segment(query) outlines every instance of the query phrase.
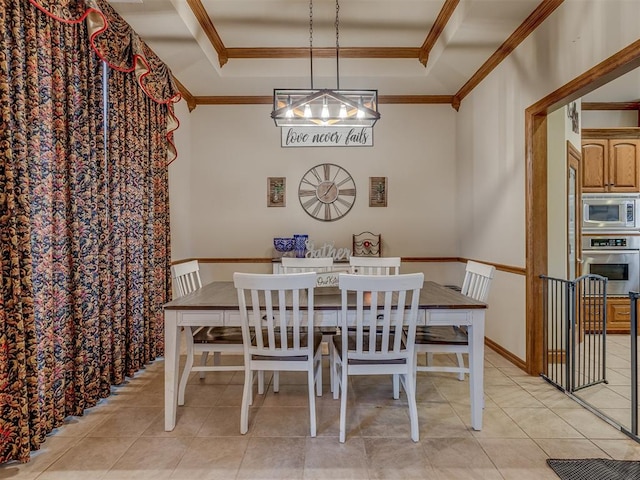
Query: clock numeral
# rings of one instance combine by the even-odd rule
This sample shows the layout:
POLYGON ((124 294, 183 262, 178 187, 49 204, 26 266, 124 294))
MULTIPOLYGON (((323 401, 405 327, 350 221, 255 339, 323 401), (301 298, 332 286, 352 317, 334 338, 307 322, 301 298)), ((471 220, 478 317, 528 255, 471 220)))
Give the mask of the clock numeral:
POLYGON ((325 209, 324 216, 325 220, 331 220, 331 204, 325 204, 325 209))
POLYGON ((318 215, 321 209, 324 204, 319 201, 316 198, 317 203, 314 208, 312 212, 312 214, 314 217, 318 217, 318 215))
POLYGON ((305 183, 315 188, 320 184, 315 184, 311 182, 305 178, 303 178, 301 182, 301 183, 305 183))
POLYGON ((353 182, 351 178, 349 177, 346 178, 339 182, 337 182, 338 187, 339 187, 349 182, 353 182))
POLYGON ((306 190, 300 189, 299 192, 299 196, 315 196, 316 194, 316 190, 306 190))
POLYGON ((324 173, 324 177, 325 181, 329 181, 330 177, 330 164, 324 164, 323 167, 324 173))
POLYGON ((321 184, 323 180, 317 171, 316 167, 311 170, 312 173, 318 181, 318 185, 320 182, 321 184))
POLYGON ((340 208, 338 207, 337 202, 339 202, 343 204, 348 207, 351 206, 343 200, 339 198, 336 203, 333 204, 333 206, 336 212, 336 215, 339 217, 343 215, 343 214, 340 208))
POLYGON ((309 208, 317 202, 319 203, 319 199, 318 198, 314 196, 314 197, 304 203, 303 202, 303 207, 308 210, 309 208))
POLYGON ((340 189, 339 191, 339 195, 355 196, 356 192, 354 188, 349 188, 347 189, 340 189))
MULTIPOLYGON (((335 201, 340 203, 343 205, 348 208, 349 207, 354 203, 352 202, 342 198, 339 198, 335 201)), ((336 207, 337 209, 337 206, 336 207)))

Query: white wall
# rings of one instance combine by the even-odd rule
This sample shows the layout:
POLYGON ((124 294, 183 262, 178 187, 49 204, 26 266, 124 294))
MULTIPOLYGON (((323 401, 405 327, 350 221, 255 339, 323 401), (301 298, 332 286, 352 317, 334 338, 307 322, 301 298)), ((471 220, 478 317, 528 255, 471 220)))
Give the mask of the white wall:
POLYGON ((549 266, 547 274, 553 277, 567 279, 567 175, 565 135, 564 127, 566 115, 566 106, 548 115, 547 120, 547 169, 548 177, 547 194, 548 252, 549 266))
MULTIPOLYGON (((620 0, 567 0, 462 102, 459 114, 457 136, 459 172, 458 189, 458 225, 461 241, 461 256, 516 266, 525 266, 525 209, 524 112, 527 107, 638 39, 640 35, 640 2, 620 0)), ((525 276, 498 272, 490 296, 486 335, 520 358, 525 358, 525 276)))
MULTIPOLYGON (((590 110, 582 112, 582 119, 583 121, 582 128, 605 128, 628 127, 638 127, 638 111, 596 111, 590 110)), ((638 89, 640 93, 640 84, 638 89)))
MULTIPOLYGON (((567 113, 568 108, 565 106, 547 115, 547 171, 548 179, 547 186, 548 264, 548 275, 556 278, 569 279, 567 258, 568 232, 568 188, 567 140, 579 151, 581 150, 581 137, 579 133, 573 132, 570 118, 567 113)), ((581 103, 579 99, 576 103, 579 119, 581 112, 581 103)))
MULTIPOLYGON (((382 118, 375 127, 374 148, 322 148, 282 149, 279 144, 279 132, 270 119, 268 105, 232 106, 199 106, 190 114, 181 113, 180 137, 189 147, 179 144, 180 158, 170 167, 172 224, 188 231, 172 231, 173 258, 198 257, 271 257, 273 237, 307 232, 317 244, 333 239, 337 246, 350 246, 352 234, 367 230, 383 233, 384 255, 413 256, 459 256, 525 268, 525 204, 524 109, 640 37, 640 2, 633 0, 567 0, 463 101, 459 113, 445 105, 380 105, 382 118), (328 223, 316 221, 304 213, 295 195, 300 178, 311 166, 328 161, 346 168, 356 180, 358 195, 354 209, 340 221, 328 223), (266 180, 270 175, 287 177, 286 208, 266 208, 266 180), (369 176, 388 176, 388 208, 368 208, 367 192, 369 176)), ((525 276, 498 271, 490 293, 486 335, 518 357, 525 359, 525 276)), ((408 269, 422 268, 437 281, 459 283, 460 266, 455 264, 408 265, 408 269)), ((229 279, 233 269, 270 270, 270 264, 207 265, 203 279, 229 279)))
POLYGON ((455 214, 455 110, 445 105, 399 106, 386 104, 380 107, 382 118, 374 128, 374 146, 353 148, 316 147, 308 148, 280 148, 280 131, 269 118, 270 106, 200 106, 190 114, 191 146, 191 166, 189 186, 192 245, 189 255, 196 257, 271 257, 273 253, 272 238, 306 232, 318 247, 326 241, 335 241, 336 247, 351 247, 352 235, 366 230, 382 234, 384 256, 457 256, 458 250, 455 214), (356 201, 351 211, 343 218, 333 222, 323 222, 313 219, 304 212, 297 198, 298 185, 302 176, 309 168, 324 162, 336 163, 347 170, 355 180, 357 191, 356 201), (368 207, 369 176, 388 176, 388 208, 368 207), (286 177, 286 207, 266 207, 267 179, 270 175, 286 177))

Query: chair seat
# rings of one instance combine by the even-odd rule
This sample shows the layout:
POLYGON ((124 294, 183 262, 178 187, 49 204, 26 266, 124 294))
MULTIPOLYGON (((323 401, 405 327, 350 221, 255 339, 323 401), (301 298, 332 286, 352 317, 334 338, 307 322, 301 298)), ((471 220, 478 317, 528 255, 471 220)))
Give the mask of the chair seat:
MULTIPOLYGON (((381 364, 405 364, 407 359, 401 358, 384 360, 379 359, 371 360, 349 359, 348 363, 354 365, 381 364)), ((342 335, 337 335, 333 337, 335 349, 340 358, 343 358, 342 341, 342 335)), ((348 350, 356 350, 356 336, 350 334, 348 337, 348 350)), ((382 342, 382 335, 376 335, 376 350, 380 351, 382 342)), ((368 345, 369 341, 369 335, 363 335, 363 345, 368 345)), ((389 335, 389 349, 391 349, 394 341, 394 335, 389 335)), ((404 343, 404 339, 402 339, 403 345, 404 343)))
POLYGON ((199 330, 193 337, 194 343, 206 344, 206 343, 229 344, 242 344, 243 340, 241 327, 214 326, 212 327, 206 327, 199 330))
POLYGON ((337 333, 337 327, 335 326, 323 326, 319 327, 314 327, 316 334, 325 335, 336 335, 337 333))
POLYGON ((439 344, 462 345, 468 344, 468 336, 466 331, 459 327, 453 326, 428 326, 426 327, 417 327, 415 341, 416 344, 439 344))
MULTIPOLYGON (((272 355, 265 355, 253 354, 251 358, 258 361, 263 360, 293 361, 304 361, 308 360, 307 355, 290 356, 284 355, 280 356, 272 355)), ((314 344, 313 353, 317 352, 322 341, 322 337, 318 335, 314 335, 314 344)), ((308 343, 308 336, 305 332, 300 335, 300 343, 301 347, 306 347, 308 343)), ((277 333, 275 336, 275 341, 277 346, 281 346, 281 336, 277 333)), ((290 333, 287 337, 288 347, 291 348, 293 344, 293 339, 290 333)), ((268 344, 268 339, 266 333, 263 336, 263 341, 266 347, 268 344)))

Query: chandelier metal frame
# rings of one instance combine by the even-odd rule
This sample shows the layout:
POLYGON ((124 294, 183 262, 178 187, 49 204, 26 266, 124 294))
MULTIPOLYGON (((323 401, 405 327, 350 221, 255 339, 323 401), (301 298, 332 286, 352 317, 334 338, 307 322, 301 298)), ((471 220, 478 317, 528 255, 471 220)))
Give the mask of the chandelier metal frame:
POLYGON ((305 126, 316 127, 338 126, 351 127, 373 127, 380 117, 378 109, 378 97, 377 90, 355 89, 340 89, 339 64, 339 0, 336 0, 336 14, 335 18, 336 38, 336 89, 314 89, 313 82, 313 0, 309 2, 309 48, 311 89, 274 89, 272 118, 276 126, 283 127, 305 126))

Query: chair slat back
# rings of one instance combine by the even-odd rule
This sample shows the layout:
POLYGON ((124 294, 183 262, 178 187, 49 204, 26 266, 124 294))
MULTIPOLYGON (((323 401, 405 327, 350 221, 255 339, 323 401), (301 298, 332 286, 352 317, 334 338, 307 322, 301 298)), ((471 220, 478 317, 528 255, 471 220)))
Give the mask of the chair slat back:
POLYGON ((383 276, 372 275, 340 274, 339 285, 342 297, 341 325, 342 331, 346 332, 355 325, 356 344, 354 350, 348 349, 348 335, 343 334, 343 352, 347 352, 347 357, 352 360, 363 360, 374 361, 393 360, 412 361, 417 317, 419 296, 424 280, 423 273, 383 276), (349 310, 349 296, 355 294, 356 310, 349 310), (405 327, 407 341, 403 343, 403 327, 405 327))
POLYGON ((317 274, 313 272, 294 274, 262 274, 234 273, 233 278, 237 289, 244 345, 249 348, 244 351, 251 355, 276 356, 289 356, 312 355, 313 347, 313 314, 314 302, 313 297, 317 274))
POLYGON ((401 259, 400 257, 362 257, 352 256, 350 259, 350 273, 354 274, 355 273, 367 275, 397 275, 400 273, 401 259))
POLYGON ((488 265, 472 261, 468 261, 467 263, 465 276, 461 290, 461 293, 472 298, 479 301, 486 302, 488 297, 492 279, 495 273, 495 267, 488 265))
POLYGON ((318 273, 330 271, 333 266, 333 257, 306 258, 288 257, 283 257, 281 260, 282 269, 283 273, 293 273, 314 272, 318 273))
POLYGON ((194 291, 202 286, 201 279, 199 273, 199 265, 197 260, 187 262, 178 264, 172 266, 172 277, 177 289, 178 295, 181 297, 194 291))

